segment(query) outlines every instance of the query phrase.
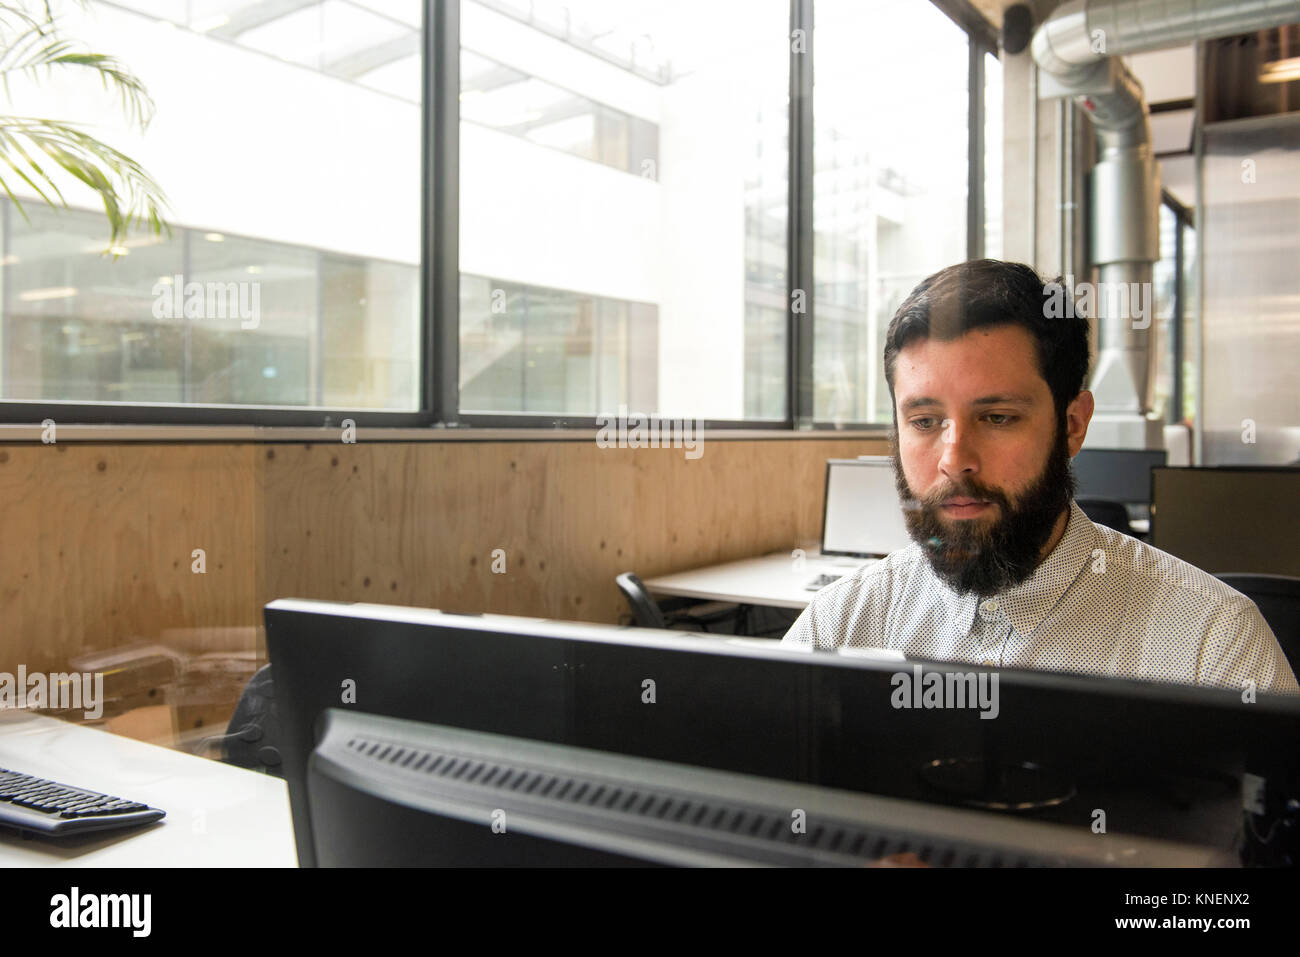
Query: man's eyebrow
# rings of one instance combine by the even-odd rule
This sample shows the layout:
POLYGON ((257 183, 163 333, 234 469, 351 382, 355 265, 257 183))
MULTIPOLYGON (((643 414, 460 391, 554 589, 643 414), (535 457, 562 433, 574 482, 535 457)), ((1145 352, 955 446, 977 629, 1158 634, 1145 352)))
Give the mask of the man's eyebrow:
POLYGON ((936 398, 925 396, 906 399, 901 405, 900 409, 905 412, 919 407, 928 406, 941 406, 941 402, 936 398))
MULTIPOLYGON (((985 396, 973 400, 970 404, 974 406, 1005 405, 1031 405, 1035 402, 1031 396, 1010 393, 985 396)), ((907 412, 922 407, 939 407, 943 404, 936 398, 928 396, 921 396, 907 399, 900 406, 900 411, 907 412)))

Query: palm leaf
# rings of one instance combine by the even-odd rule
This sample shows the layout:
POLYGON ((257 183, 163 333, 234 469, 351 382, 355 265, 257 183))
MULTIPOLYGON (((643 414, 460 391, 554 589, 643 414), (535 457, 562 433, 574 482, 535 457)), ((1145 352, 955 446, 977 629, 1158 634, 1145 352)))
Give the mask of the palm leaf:
MULTIPOLYGON (((8 27, 12 24, 16 24, 24 28, 44 23, 48 27, 52 27, 54 21, 52 12, 47 2, 45 8, 45 17, 43 21, 35 19, 23 9, 9 4, 0 4, 0 27, 8 27)), ((81 5, 85 7, 85 1, 81 0, 81 5)))
POLYGON ((14 39, 5 41, 0 57, 0 82, 9 96, 9 78, 16 73, 38 78, 58 67, 75 67, 88 69, 98 74, 104 89, 114 89, 120 94, 124 111, 131 122, 145 129, 154 115, 154 104, 141 80, 115 58, 108 55, 79 51, 71 41, 53 36, 53 24, 34 22, 25 27, 14 39))
MULTIPOLYGON (((83 131, 76 124, 54 120, 0 115, 0 186, 26 220, 28 215, 11 187, 11 180, 19 180, 50 206, 68 206, 53 176, 56 166, 100 195, 110 226, 109 249, 119 244, 133 224, 146 224, 154 235, 171 232, 162 214, 168 203, 160 187, 134 160, 83 131)), ((0 3, 0 84, 8 96, 11 76, 26 75, 37 79, 57 69, 75 68, 94 72, 105 89, 119 93, 123 112, 131 123, 145 130, 154 115, 154 104, 141 80, 113 56, 82 51, 59 35, 49 3, 45 0, 43 21, 15 4, 0 3)), ((84 8, 87 0, 76 0, 84 8)))
POLYGON ((56 166, 96 192, 102 200, 110 227, 109 248, 119 244, 133 224, 147 224, 154 234, 171 233, 161 213, 168 203, 162 189, 142 167, 128 156, 98 140, 72 124, 48 119, 0 116, 0 161, 10 172, 0 172, 0 187, 13 201, 26 220, 27 215, 8 182, 11 177, 19 178, 51 205, 56 205, 46 193, 46 188, 57 197, 58 205, 67 206, 55 180, 38 159, 42 154, 56 166))

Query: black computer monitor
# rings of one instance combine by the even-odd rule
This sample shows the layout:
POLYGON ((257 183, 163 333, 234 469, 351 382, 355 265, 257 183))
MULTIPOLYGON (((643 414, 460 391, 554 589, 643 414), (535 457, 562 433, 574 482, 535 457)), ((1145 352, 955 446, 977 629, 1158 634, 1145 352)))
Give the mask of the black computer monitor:
POLYGON ((1152 473, 1151 544, 1212 574, 1223 573, 1256 573, 1300 577, 1300 547, 1296 538, 1296 512, 1300 497, 1300 469, 1285 467, 1156 467, 1152 473))
POLYGON ((716 866, 929 866, 994 867, 1091 866, 1122 860, 1134 866, 1222 866, 1236 863, 1232 853, 1203 846, 1181 845, 1018 819, 1014 816, 956 809, 747 775, 332 708, 322 716, 320 738, 309 763, 306 788, 319 866, 614 866, 637 865, 716 866))
MULTIPOLYGON (((1248 705, 1236 691, 944 663, 904 663, 854 655, 794 651, 774 643, 502 616, 467 616, 388 606, 280 599, 265 608, 267 638, 283 740, 281 746, 300 863, 341 862, 321 849, 361 838, 317 830, 309 768, 320 767, 322 735, 339 715, 364 714, 909 801, 1021 815, 1095 835, 1099 809, 1107 832, 1229 851, 1241 835, 1242 780, 1247 768, 1268 784, 1259 791, 1261 821, 1300 790, 1295 779, 1300 730, 1300 700, 1264 695, 1248 705), (963 677, 971 679, 969 707, 930 707, 922 689, 935 680, 960 693, 963 677), (993 693, 976 708, 975 686, 993 693)), ((330 815, 336 825, 356 817, 330 815)), ((362 833, 375 822, 356 819, 362 833)))
POLYGON ((1086 448, 1080 451, 1071 462, 1077 485, 1076 494, 1080 497, 1106 499, 1130 505, 1149 505, 1151 500, 1151 469, 1167 465, 1167 450, 1100 449, 1086 448))

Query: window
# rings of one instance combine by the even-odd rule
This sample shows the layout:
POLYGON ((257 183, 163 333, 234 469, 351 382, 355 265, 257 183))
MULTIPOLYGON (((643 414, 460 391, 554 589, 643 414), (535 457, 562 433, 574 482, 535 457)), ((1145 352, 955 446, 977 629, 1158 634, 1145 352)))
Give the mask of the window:
POLYGON ((814 336, 814 418, 820 421, 890 423, 891 409, 882 363, 883 338, 890 318, 907 293, 926 275, 966 258, 966 210, 969 169, 968 106, 969 37, 932 4, 887 0, 866 4, 851 0, 817 0, 815 10, 814 336))
POLYGON ((1300 311, 1296 288, 1296 267, 1300 254, 1300 115, 1292 113, 1206 125, 1199 174, 1202 185, 1197 251, 1203 251, 1202 374, 1198 382, 1203 465, 1290 465, 1300 460, 1300 389, 1296 388, 1296 355, 1300 353, 1300 311))
POLYGON ((917 280, 974 252, 966 211, 984 209, 983 245, 996 256, 1000 242, 1001 69, 973 7, 957 22, 925 0, 664 0, 459 0, 188 0, 92 0, 70 8, 60 30, 91 49, 113 54, 145 80, 158 108, 146 134, 129 127, 93 80, 42 89, 41 112, 94 127, 152 173, 170 197, 170 235, 133 234, 106 256, 108 229, 92 192, 70 193, 70 212, 19 194, 28 217, 0 199, 0 402, 9 421, 33 422, 49 414, 86 421, 334 424, 351 415, 363 424, 576 425, 617 409, 763 426, 887 423, 891 414, 879 359, 886 322, 917 280), (972 110, 983 125, 984 176, 969 197, 972 110), (445 50, 444 14, 459 40, 459 56, 424 64, 424 49, 445 50), (973 54, 983 62, 981 98, 968 96, 973 54), (791 107, 791 77, 813 92, 810 126, 804 97, 791 107), (792 294, 807 298, 813 325, 800 327, 792 294), (434 154, 440 136, 457 143, 458 163, 434 154), (817 29, 811 45, 791 32, 802 22, 817 29), (426 107, 425 89, 459 113, 426 107), (790 181, 792 129, 801 180, 790 181), (792 191, 805 218, 790 220, 792 191))
POLYGON ((1173 333, 1179 278, 1177 256, 1178 217, 1166 202, 1159 207, 1159 229, 1160 259, 1153 265, 1153 282, 1151 328, 1152 341, 1156 357, 1152 412, 1156 417, 1169 421, 1177 421, 1171 414, 1175 385, 1176 357, 1174 351, 1176 341, 1173 333))
POLYGON ((506 282, 462 274, 461 281, 461 328, 461 408, 482 412, 563 413, 573 408, 649 407, 656 393, 655 368, 639 358, 654 354, 658 312, 654 306, 506 282))
POLYGON ((984 180, 984 257, 1002 259, 1002 215, 1003 195, 1002 190, 1003 98, 1002 65, 995 52, 983 56, 984 79, 984 180))
POLYGON ((460 410, 471 421, 479 413, 590 417, 625 406, 637 412, 731 420, 785 417, 785 351, 788 28, 787 0, 724 0, 654 4, 582 0, 555 7, 462 0, 461 16, 460 237, 460 410))
POLYGON ((540 146, 549 147, 620 170, 653 178, 657 161, 657 129, 653 123, 526 74, 464 48, 461 52, 461 85, 459 97, 462 120, 523 138, 540 146))
MULTIPOLYGON (((116 56, 145 81, 158 109, 146 134, 135 134, 92 78, 49 85, 40 115, 91 122, 98 137, 130 154, 159 181, 171 201, 171 236, 156 237, 139 230, 105 256, 109 228, 90 191, 65 194, 77 209, 65 211, 22 197, 27 218, 4 202, 1 399, 13 403, 134 403, 226 407, 231 421, 248 421, 250 408, 315 409, 414 412, 421 406, 419 266, 421 3, 330 0, 287 5, 217 0, 162 4, 140 1, 70 7, 60 30, 91 49, 116 56)), ((110 421, 139 411, 108 407, 98 413, 110 421)), ((193 412, 180 408, 171 421, 193 421, 193 412)), ((20 406, 11 413, 27 422, 38 418, 20 406)))
POLYGON ((1152 413, 1170 424, 1193 423, 1195 419, 1195 338, 1194 331, 1196 282, 1195 265, 1195 231, 1190 221, 1191 213, 1167 192, 1159 210, 1160 256, 1153 269, 1152 322, 1155 363, 1152 413))
POLYGON ((1182 397, 1181 420, 1194 424, 1197 419, 1197 393, 1199 386, 1198 371, 1199 367, 1198 340, 1195 329, 1198 312, 1196 300, 1199 289, 1197 279, 1197 232, 1189 221, 1182 226, 1183 247, 1181 289, 1184 295, 1181 342, 1182 346, 1181 366, 1182 370, 1181 391, 1182 397))

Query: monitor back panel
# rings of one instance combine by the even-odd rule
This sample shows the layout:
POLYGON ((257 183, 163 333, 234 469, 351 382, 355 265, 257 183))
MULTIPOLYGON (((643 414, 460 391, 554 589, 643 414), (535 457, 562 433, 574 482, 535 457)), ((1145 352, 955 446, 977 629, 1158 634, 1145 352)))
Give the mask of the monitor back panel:
POLYGON ((1082 449, 1072 461, 1072 466, 1077 482, 1077 497, 1106 499, 1128 504, 1149 504, 1151 491, 1151 469, 1167 465, 1167 451, 1161 450, 1082 449))
POLYGON ((1282 468, 1219 467, 1215 468, 1158 468, 1153 470, 1152 544, 1210 573, 1262 573, 1300 577, 1300 545, 1297 541, 1297 507, 1300 502, 1300 469, 1282 468))
MULTIPOLYGON (((1115 829, 1183 840, 1207 831, 1203 812, 1231 827, 1240 812, 1240 791, 1226 785, 1186 814, 1151 804, 1166 791, 1143 786, 1128 794, 1134 767, 1146 776, 1171 759, 1226 773, 1230 785, 1249 747, 1293 762, 1300 736, 1300 703, 1264 697, 1247 707, 1236 692, 1002 670, 997 721, 975 708, 904 708, 898 702, 899 663, 744 647, 720 639, 538 620, 446 615, 418 609, 280 600, 266 609, 267 638, 282 729, 282 750, 300 862, 313 867, 317 858, 306 786, 307 767, 325 711, 336 708, 765 777, 936 803, 962 803, 953 792, 933 789, 920 772, 934 762, 982 755, 1045 767, 1062 764, 1078 777, 1078 796, 1043 818, 1077 826, 1092 809, 1123 798, 1133 803, 1115 829)), ((985 669, 960 664, 961 672, 982 673, 985 669)))

